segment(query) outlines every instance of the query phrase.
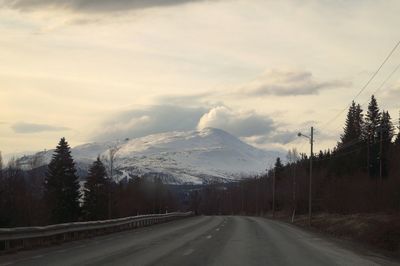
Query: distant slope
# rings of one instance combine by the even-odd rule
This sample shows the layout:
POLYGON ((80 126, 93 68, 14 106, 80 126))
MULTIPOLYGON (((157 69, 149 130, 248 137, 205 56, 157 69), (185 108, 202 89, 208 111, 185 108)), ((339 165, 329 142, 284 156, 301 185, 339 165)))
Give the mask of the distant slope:
MULTIPOLYGON (((118 142, 111 142, 91 143, 78 146, 72 149, 72 154, 81 172, 86 171, 88 166, 99 154, 106 164, 110 148, 117 147, 115 166, 116 171, 115 178, 119 180, 133 176, 150 177, 158 176, 167 184, 199 184, 213 182, 224 182, 234 180, 251 175, 261 173, 274 161, 276 157, 282 155, 277 152, 260 150, 243 142, 234 136, 222 130, 213 128, 207 128, 199 131, 171 132, 151 135, 140 138, 118 142)), ((38 153, 43 159, 43 163, 49 163, 53 151, 38 153)), ((29 156, 23 159, 27 165, 31 157, 29 156)))

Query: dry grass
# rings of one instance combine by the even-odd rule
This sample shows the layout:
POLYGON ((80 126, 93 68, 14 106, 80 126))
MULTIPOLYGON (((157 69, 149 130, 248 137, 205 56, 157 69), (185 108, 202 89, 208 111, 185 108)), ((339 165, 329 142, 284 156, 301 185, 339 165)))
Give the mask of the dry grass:
MULTIPOLYGON (((365 214, 355 214, 347 215, 322 213, 313 216, 312 224, 312 228, 324 233, 327 233, 336 237, 352 240, 390 251, 398 253, 400 252, 400 214, 385 214, 381 213, 365 214)), ((308 218, 304 214, 296 217, 294 223, 299 226, 306 227, 308 226, 308 218)), ((283 215, 279 217, 283 219, 283 215)))

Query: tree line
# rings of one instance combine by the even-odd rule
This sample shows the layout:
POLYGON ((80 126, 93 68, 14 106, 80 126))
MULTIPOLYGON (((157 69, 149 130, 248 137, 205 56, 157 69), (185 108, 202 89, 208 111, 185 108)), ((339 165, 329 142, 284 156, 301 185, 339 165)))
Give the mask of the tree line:
MULTIPOLYGON (((22 170, 17 159, 11 159, 4 168, 0 155, 0 227, 32 226, 68 222, 106 219, 151 213, 162 213, 175 210, 182 207, 175 194, 157 177, 151 179, 135 177, 117 182, 113 179, 113 166, 116 149, 110 149, 109 168, 103 163, 103 158, 97 158, 90 167, 86 179, 80 179, 67 142, 63 137, 58 144, 49 165, 40 167, 41 163, 40 156, 33 156, 27 169, 22 170)), ((333 149, 321 151, 312 155, 313 163, 313 210, 318 211, 342 213, 369 212, 385 211, 390 212, 400 212, 400 120, 397 126, 397 135, 389 112, 379 109, 376 98, 372 96, 366 112, 354 101, 349 107, 343 131, 337 144, 333 149)), ((296 149, 288 151, 286 163, 282 163, 281 158, 277 158, 274 167, 267 170, 265 174, 227 184, 212 184, 191 191, 188 202, 190 208, 198 214, 237 214, 260 215, 273 211, 283 211, 289 214, 300 214, 308 211, 308 191, 310 164, 310 157, 305 154, 298 153, 296 149)))
POLYGON ((84 180, 80 180, 75 163, 73 159, 69 145, 63 137, 56 147, 50 163, 46 167, 44 175, 39 156, 33 156, 28 170, 22 170, 17 159, 11 159, 4 168, 0 155, 0 227, 9 227, 43 225, 69 222, 107 219, 152 213, 162 213, 175 210, 177 206, 177 201, 167 187, 163 184, 159 178, 148 179, 136 177, 118 182, 113 179, 112 170, 113 158, 110 158, 112 168, 108 170, 99 157, 92 163, 84 180))
MULTIPOLYGON (((375 97, 372 95, 366 113, 362 109, 361 105, 354 102, 349 107, 343 131, 335 147, 328 150, 322 150, 312 155, 313 163, 313 187, 312 194, 314 211, 341 213, 372 212, 400 212, 400 120, 394 127, 389 111, 381 110, 375 97)), ((192 193, 191 206, 197 213, 214 214, 238 214, 261 215, 274 211, 281 211, 290 215, 308 212, 308 204, 310 157, 305 154, 299 154, 295 148, 288 152, 285 165, 278 157, 273 168, 268 170, 265 174, 230 184, 214 184, 192 193)))

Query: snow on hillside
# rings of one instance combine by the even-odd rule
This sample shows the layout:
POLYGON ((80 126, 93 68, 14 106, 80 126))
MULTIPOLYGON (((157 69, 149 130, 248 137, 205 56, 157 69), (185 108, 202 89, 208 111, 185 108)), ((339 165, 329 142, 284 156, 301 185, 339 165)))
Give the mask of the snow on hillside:
MULTIPOLYGON (((218 181, 223 182, 233 180, 247 176, 264 172, 267 166, 271 164, 279 154, 274 151, 266 151, 258 149, 243 142, 234 136, 220 129, 206 128, 198 131, 172 132, 156 134, 130 140, 109 142, 96 142, 82 145, 72 148, 72 154, 79 168, 86 170, 91 162, 99 155, 103 158, 106 164, 110 148, 118 148, 114 165, 116 173, 114 177, 118 180, 134 176, 149 177, 159 176, 165 183, 174 184, 198 184, 218 181)), ((49 163, 53 150, 39 153, 43 159, 43 163, 49 163)))

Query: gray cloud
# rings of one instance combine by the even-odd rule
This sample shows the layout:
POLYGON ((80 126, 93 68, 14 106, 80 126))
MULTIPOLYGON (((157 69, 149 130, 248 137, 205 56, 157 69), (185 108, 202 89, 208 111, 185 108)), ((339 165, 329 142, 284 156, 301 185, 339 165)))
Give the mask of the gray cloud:
POLYGON ((262 135, 257 135, 245 138, 247 141, 255 145, 257 145, 264 146, 270 144, 277 144, 284 145, 292 142, 298 138, 297 136, 297 132, 291 131, 285 130, 287 131, 282 131, 278 129, 275 130, 268 133, 270 134, 262 135))
POLYGON ((35 133, 51 131, 63 131, 68 130, 70 129, 66 127, 52 126, 53 125, 40 124, 21 122, 17 123, 16 123, 11 126, 12 130, 16 133, 20 133, 25 134, 35 133))
POLYGON ((140 137, 152 134, 171 131, 182 131, 195 129, 199 120, 207 110, 201 107, 195 108, 166 105, 158 105, 140 109, 135 109, 121 112, 111 117, 105 121, 99 130, 100 133, 93 134, 93 139, 97 141, 140 137))
POLYGON ((288 96, 309 95, 318 94, 321 90, 344 87, 351 85, 347 82, 339 81, 330 81, 320 82, 315 80, 311 72, 303 71, 289 71, 273 70, 265 73, 252 82, 244 86, 240 89, 240 93, 250 96, 262 96, 267 95, 288 96))
POLYGON ((297 133, 299 132, 289 131, 277 131, 268 138, 267 137, 267 141, 275 143, 283 144, 287 144, 293 141, 298 138, 297 133))
POLYGON ((140 9, 153 7, 170 6, 194 2, 205 1, 203 0, 4 0, 3 5, 10 8, 27 11, 48 8, 66 9, 81 12, 101 12, 120 11, 140 9))

